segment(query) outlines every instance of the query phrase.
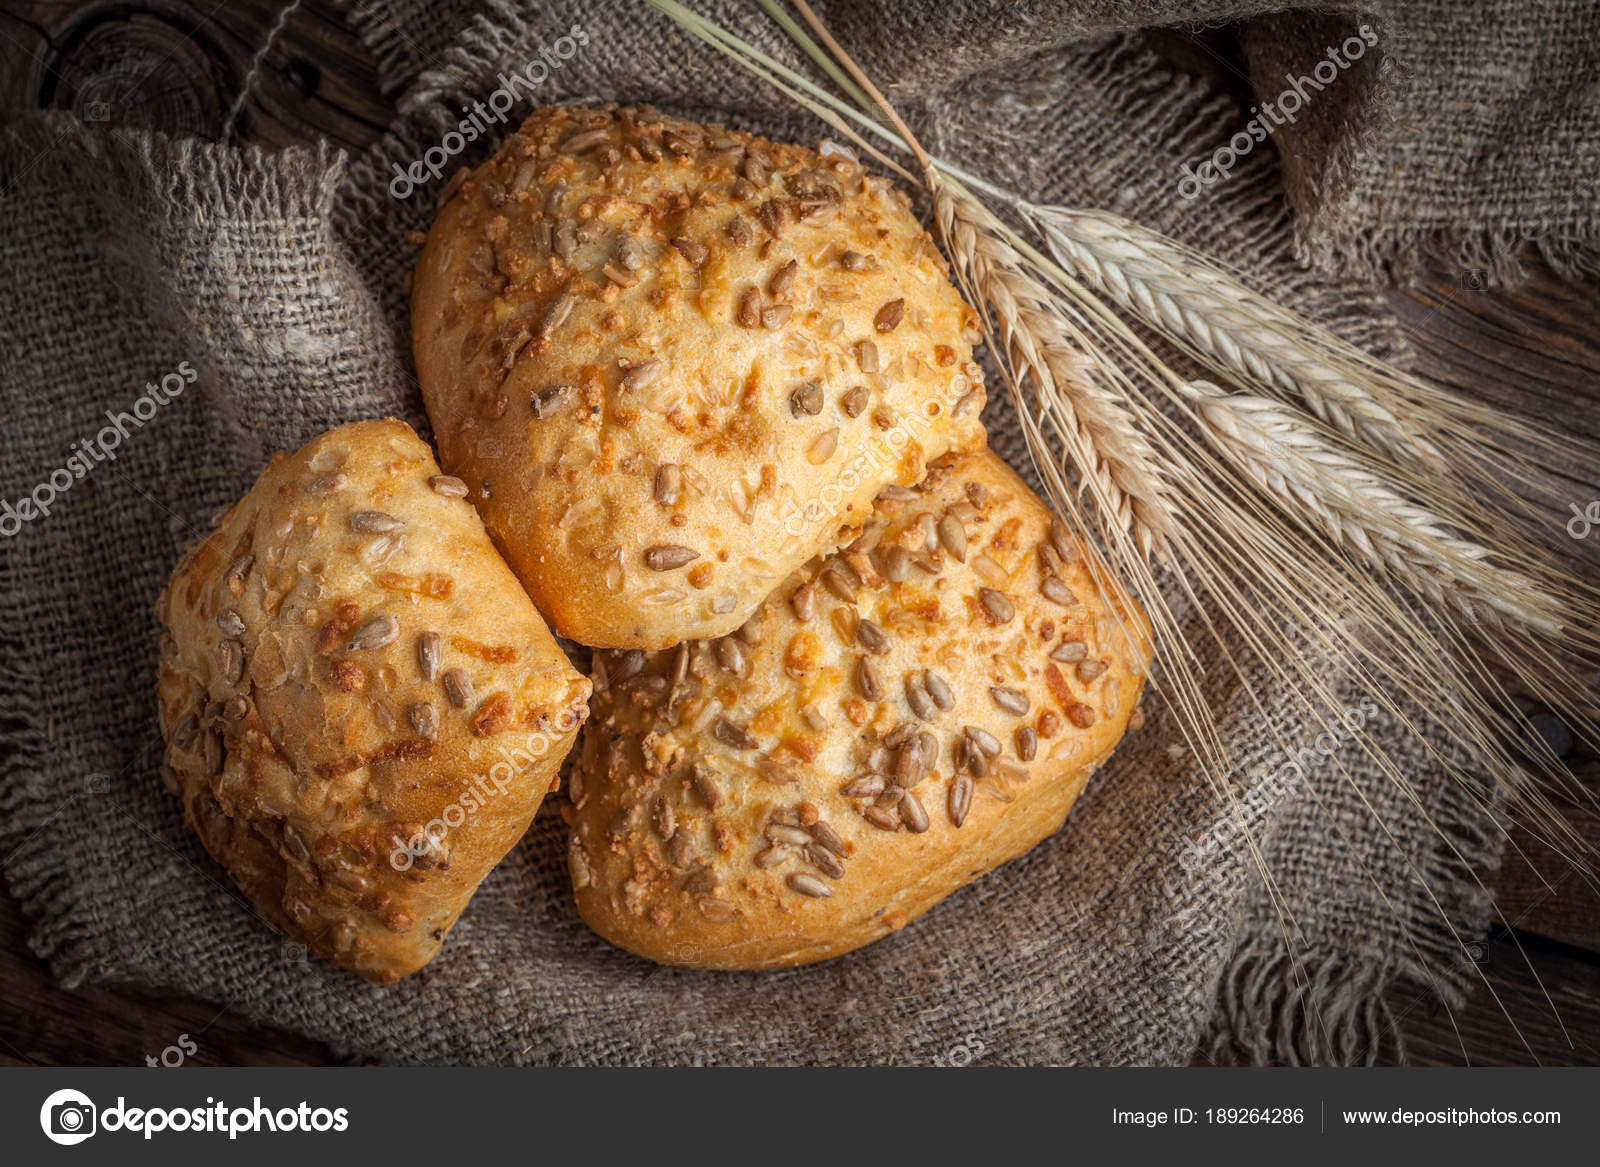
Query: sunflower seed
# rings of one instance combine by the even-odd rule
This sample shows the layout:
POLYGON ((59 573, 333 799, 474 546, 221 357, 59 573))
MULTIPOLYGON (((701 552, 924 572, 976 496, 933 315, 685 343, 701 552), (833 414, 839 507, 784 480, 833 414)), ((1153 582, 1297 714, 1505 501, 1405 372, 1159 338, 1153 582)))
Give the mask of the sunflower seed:
POLYGON ((775 842, 798 846, 809 846, 813 841, 811 835, 805 830, 796 826, 776 822, 768 825, 765 832, 767 838, 775 842))
POLYGON ((972 780, 967 774, 959 773, 954 776, 948 790, 947 801, 947 811, 952 824, 958 828, 962 825, 969 811, 973 786, 972 780))
POLYGON ((825 822, 819 821, 811 825, 810 829, 813 836, 820 845, 840 857, 844 857, 847 853, 843 840, 833 828, 825 822))
POLYGON ((921 738, 915 738, 901 746, 896 756, 893 777, 896 786, 903 788, 914 787, 925 775, 926 769, 921 738))
POLYGON ((749 246, 753 239, 751 231, 747 223, 741 218, 736 216, 727 225, 725 230, 730 239, 736 247, 743 248, 749 246))
POLYGON ((1094 660, 1085 660, 1078 664, 1076 671, 1079 680, 1087 684, 1093 682, 1107 671, 1107 666, 1104 661, 1094 660))
POLYGON ((226 637, 238 637, 243 636, 246 630, 246 625, 241 615, 234 608, 227 608, 219 612, 216 617, 216 624, 226 637))
POLYGON ((865 387, 857 386, 848 391, 841 399, 841 407, 846 416, 852 418, 859 417, 865 409, 868 402, 868 392, 865 387))
POLYGON ((199 719, 194 713, 188 713, 179 719, 172 727, 170 740, 178 749, 186 751, 192 747, 199 734, 199 719))
POLYGON ((833 894, 824 883, 815 876, 805 873, 797 872, 789 875, 786 880, 787 886, 792 890, 802 895, 812 898, 830 898, 833 894))
POLYGON ((358 628, 347 642, 347 648, 352 651, 371 651, 387 646, 399 637, 399 625, 394 616, 387 614, 382 614, 369 620, 358 628))
POLYGON ((768 330, 775 330, 780 328, 790 319, 794 310, 791 304, 779 304, 766 307, 761 314, 761 325, 768 330))
POLYGON ((845 797, 854 798, 874 797, 882 792, 885 786, 885 780, 882 775, 870 774, 855 778, 843 788, 842 793, 845 797))
POLYGON ((938 540, 949 554, 960 562, 966 562, 967 544, 967 535, 965 526, 956 515, 946 514, 938 520, 937 527, 938 540))
POLYGON ((1051 659, 1066 663, 1083 661, 1087 657, 1088 647, 1084 641, 1067 641, 1060 645, 1049 654, 1051 659))
POLYGON ((892 811, 874 805, 866 808, 862 813, 863 818, 877 828, 891 832, 897 830, 900 824, 898 819, 892 811))
POLYGON ((740 296, 738 303, 736 319, 740 326, 753 329, 761 323, 761 301, 760 294, 754 287, 746 289, 740 296))
POLYGON ((624 392, 632 392, 644 389, 656 380, 663 369, 663 362, 659 360, 647 360, 631 368, 620 380, 620 389, 624 392))
POLYGON ((764 756, 756 760, 756 768, 761 775, 768 780, 784 784, 795 784, 799 782, 799 776, 791 770, 769 756, 764 756))
POLYGON ((872 374, 879 372, 880 368, 878 349, 874 341, 868 340, 863 340, 856 343, 856 355, 859 368, 863 373, 872 374))
POLYGON ((904 317, 905 300, 901 298, 885 303, 874 316, 874 327, 880 333, 888 333, 894 331, 904 317))
POLYGON ((619 683, 626 681, 638 675, 643 669, 645 662, 645 655, 642 649, 632 649, 620 654, 613 663, 611 674, 613 681, 619 683))
POLYGON ((877 522, 872 522, 863 529, 860 535, 846 547, 846 551, 852 554, 868 554, 875 549, 881 539, 884 532, 884 524, 877 522))
POLYGON ((980 750, 987 756, 992 757, 998 756, 1002 748, 1000 741, 992 734, 980 727, 968 725, 964 729, 965 736, 980 750))
POLYGON ((616 249, 617 261, 625 269, 630 272, 636 272, 644 266, 646 258, 644 249, 637 239, 625 234, 618 237, 616 249))
POLYGON ((664 505, 671 506, 677 503, 681 495, 681 486, 682 476, 678 465, 673 463, 664 463, 658 467, 654 479, 653 493, 656 501, 664 505))
POLYGON ((605 128, 597 128, 588 130, 581 130, 568 137, 562 144, 560 148, 563 153, 574 154, 585 152, 608 141, 610 136, 605 128))
POLYGON ((552 249, 556 255, 563 259, 570 258, 577 246, 576 229, 571 221, 562 221, 556 226, 553 240, 552 249))
POLYGON ((847 603, 855 603, 856 597, 854 590, 836 563, 831 565, 822 572, 820 577, 827 590, 838 598, 847 603))
POLYGON ((906 790, 899 806, 899 815, 910 833, 922 833, 929 828, 929 820, 925 810, 914 792, 906 790))
POLYGON ((885 576, 890 582, 897 583, 902 582, 909 577, 912 566, 912 556, 904 547, 894 546, 887 553, 885 557, 885 576))
POLYGON ((742 676, 746 665, 746 659, 742 647, 738 641, 728 636, 716 641, 714 653, 719 664, 729 672, 742 676))
POLYGON ((939 712, 927 692, 915 677, 908 675, 904 681, 904 691, 907 702, 915 716, 924 721, 934 720, 939 712))
POLYGON ((309 483, 306 488, 307 493, 316 496, 323 496, 339 492, 344 489, 348 481, 347 476, 342 473, 335 473, 316 478, 309 483))
POLYGON ((712 735, 720 741, 735 748, 743 750, 755 749, 759 747, 759 742, 746 731, 724 717, 719 717, 712 725, 712 735))
POLYGON ((940 710, 947 711, 952 710, 956 702, 953 693, 941 675, 930 669, 925 672, 923 680, 924 685, 929 695, 940 710))
POLYGON ((1036 732, 1032 727, 1024 726, 1016 730, 1015 741, 1015 746, 1018 757, 1025 762, 1031 761, 1036 757, 1038 740, 1036 732))
POLYGON ((756 854, 753 861, 756 867, 764 870, 769 869, 784 861, 788 854, 787 849, 777 846, 768 846, 756 854))
POLYGON ((716 890, 719 884, 719 876, 709 867, 703 867, 686 877, 683 886, 684 890, 691 894, 708 894, 716 890))
POLYGON ((791 394, 789 400, 791 414, 797 417, 804 415, 814 416, 820 414, 824 400, 823 390, 817 382, 809 381, 796 388, 791 394))
POLYGON ((714 773, 702 763, 696 763, 691 773, 691 783, 695 791, 710 810, 717 810, 724 802, 724 795, 714 773))
POLYGON ((963 737, 959 742, 956 759, 957 769, 971 773, 976 779, 982 779, 987 775, 989 767, 987 758, 983 752, 970 737, 963 737))
POLYGON ((1050 532, 1051 543, 1059 556, 1064 563, 1071 563, 1079 559, 1079 551, 1066 526, 1059 518, 1052 518, 1050 532))
POLYGON ((842 879, 845 873, 845 867, 840 858, 819 843, 811 843, 804 850, 807 859, 826 876, 833 879, 842 879))
POLYGON ((698 267, 703 263, 709 254, 708 249, 705 245, 697 241, 682 237, 678 237, 671 240, 671 244, 691 266, 698 267))
POLYGON ((420 737, 430 740, 437 738, 439 726, 437 710, 430 702, 417 702, 408 708, 408 720, 414 732, 420 737))
POLYGON ((858 624, 856 634, 860 644, 874 654, 881 655, 890 651, 892 641, 885 631, 874 621, 863 619, 858 624))
POLYGON ((786 296, 792 290, 797 274, 797 260, 791 259, 777 269, 768 282, 767 290, 770 295, 776 298, 786 296))
POLYGON ((770 175, 760 158, 754 154, 747 154, 741 162, 740 171, 741 175, 757 188, 765 187, 770 180, 770 175))
POLYGON ((572 392, 573 387, 569 385, 554 385, 539 390, 532 394, 530 404, 532 417, 536 420, 542 420, 554 414, 572 392))
POLYGON ((862 272, 868 270, 871 264, 868 256, 853 250, 846 250, 840 257, 841 266, 851 272, 862 272))
POLYGON ((417 641, 417 657, 420 671, 424 680, 431 683, 436 678, 442 657, 442 642, 439 632, 428 631, 421 634, 417 641))
POLYGON ((1015 609, 1008 597, 993 588, 985 587, 979 590, 980 602, 991 619, 998 623, 1007 623, 1015 616, 1015 609))
POLYGON ((666 847, 669 862, 675 867, 681 868, 685 866, 693 856, 695 849, 695 844, 690 832, 686 831, 677 831, 666 847))
POLYGON ((1077 599, 1071 589, 1058 578, 1052 575, 1045 577, 1040 586, 1040 592, 1047 600, 1065 606, 1070 606, 1076 603, 1077 599))
POLYGON ((807 460, 811 465, 818 466, 822 465, 829 461, 837 450, 839 438, 839 427, 832 427, 817 436, 807 450, 807 460))
POLYGON ((994 702, 1000 709, 1021 717, 1027 713, 1031 703, 1026 693, 1011 688, 1000 686, 992 686, 989 691, 994 702))
POLYGON ((653 546, 645 550, 644 555, 646 566, 653 571, 664 572, 679 568, 698 558, 701 554, 694 549, 681 545, 663 544, 653 546))
POLYGON ((474 688, 468 675, 461 668, 455 668, 445 672, 442 681, 447 696, 453 706, 459 709, 467 706, 474 699, 474 688))
POLYGON ((218 643, 216 650, 218 670, 224 682, 230 685, 237 684, 243 673, 245 660, 243 648, 238 640, 224 639, 218 643))
POLYGON ((350 515, 348 521, 349 528, 360 533, 384 533, 396 530, 405 524, 394 516, 381 511, 365 510, 350 515))
POLYGON ((858 662, 857 675, 857 684, 863 698, 873 702, 881 701, 884 696, 881 678, 869 658, 861 657, 858 662))
POLYGON ((1094 725, 1097 718, 1095 710, 1091 707, 1082 703, 1073 703, 1065 711, 1068 718, 1076 727, 1085 729, 1094 725))
POLYGON ((429 485, 434 492, 444 497, 455 498, 464 498, 468 493, 468 488, 463 480, 457 477, 445 475, 436 475, 429 478, 429 485))
POLYGON ((675 156, 681 158, 687 157, 694 152, 694 145, 683 136, 671 130, 665 130, 662 135, 662 145, 675 156))
POLYGON ((567 322, 576 307, 577 299, 575 295, 569 292, 563 292, 553 299, 546 310, 537 329, 536 335, 541 338, 549 337, 553 332, 567 322))
POLYGON ((809 622, 814 612, 814 588, 808 583, 803 583, 797 587, 791 595, 790 600, 791 607, 797 620, 802 623, 809 622))

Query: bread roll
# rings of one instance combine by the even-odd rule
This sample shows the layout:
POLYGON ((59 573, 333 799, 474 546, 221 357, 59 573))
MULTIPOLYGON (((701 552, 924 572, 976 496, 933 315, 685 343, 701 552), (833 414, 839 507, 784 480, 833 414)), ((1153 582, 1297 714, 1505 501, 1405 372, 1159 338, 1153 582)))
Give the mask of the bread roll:
POLYGON ((164 629, 159 680, 160 724, 167 743, 162 775, 184 804, 187 822, 263 915, 313 952, 380 984, 392 982, 430 961, 482 878, 525 832, 584 718, 591 685, 567 662, 539 615, 494 549, 458 480, 442 477, 428 447, 402 422, 389 420, 346 425, 319 437, 293 455, 278 454, 210 536, 182 561, 157 603, 164 629))
POLYGON ((1148 624, 1129 600, 1103 600, 1080 543, 999 459, 987 453, 941 461, 916 491, 889 490, 849 549, 807 565, 731 636, 666 652, 596 654, 596 706, 570 780, 573 822, 569 860, 580 914, 597 933, 626 949, 662 963, 702 968, 757 969, 804 964, 845 953, 904 926, 951 892, 1056 832, 1092 772, 1108 756, 1133 717, 1149 658, 1148 624))
POLYGON ((942 259, 902 194, 840 153, 827 155, 636 109, 542 109, 446 200, 418 261, 412 284, 412 336, 421 386, 446 468, 467 481, 488 528, 537 604, 560 634, 592 646, 659 648, 736 629, 784 577, 830 544, 841 524, 860 522, 883 485, 916 483, 928 462, 948 451, 982 448, 983 373, 971 358, 979 320, 950 285, 942 259))

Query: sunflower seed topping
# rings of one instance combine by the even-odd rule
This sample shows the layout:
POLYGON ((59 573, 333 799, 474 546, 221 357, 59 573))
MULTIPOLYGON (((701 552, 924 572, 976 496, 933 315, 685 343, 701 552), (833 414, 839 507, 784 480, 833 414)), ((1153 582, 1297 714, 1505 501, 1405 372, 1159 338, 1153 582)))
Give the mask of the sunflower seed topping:
POLYGON ((948 553, 958 561, 965 563, 967 551, 967 536, 964 524, 956 515, 946 514, 938 520, 937 529, 938 539, 948 553))
POLYGON ((906 676, 904 683, 904 691, 907 702, 916 718, 926 721, 932 720, 938 716, 938 711, 927 691, 914 676, 906 676))
POLYGON ((1040 586, 1041 595, 1046 599, 1054 603, 1065 606, 1071 606, 1077 602, 1077 598, 1068 586, 1055 576, 1051 575, 1044 578, 1040 586))
POLYGON ((899 804, 899 814, 908 831, 912 833, 922 833, 929 828, 929 820, 925 810, 914 792, 910 790, 906 790, 899 804))
POLYGON ((804 896, 812 898, 830 898, 832 893, 825 884, 815 876, 808 873, 797 872, 789 875, 786 880, 787 886, 792 890, 804 896))
POLYGON ((663 370, 663 362, 659 360, 647 360, 632 367, 621 379, 619 386, 623 392, 632 392, 644 389, 654 382, 663 370))
POLYGON ((797 620, 802 623, 809 622, 814 612, 814 588, 808 583, 803 583, 797 587, 790 597, 791 607, 797 620))
POLYGON ((442 680, 447 697, 455 708, 465 708, 474 698, 474 688, 468 675, 461 668, 453 668, 444 673, 442 680))
POLYGON ((597 128, 588 130, 581 130, 574 133, 563 142, 560 148, 563 153, 574 154, 586 152, 608 141, 610 136, 605 128, 597 128))
POLYGON ((869 701, 877 702, 883 700, 884 692, 880 676, 869 658, 861 657, 858 662, 857 675, 857 684, 863 698, 869 701))
POLYGON ((1031 761, 1036 757, 1038 740, 1036 731, 1032 727, 1024 726, 1018 729, 1015 736, 1015 746, 1018 757, 1025 762, 1031 761))
POLYGON ((686 892, 693 894, 707 894, 716 890, 719 884, 719 878, 714 870, 709 867, 702 867, 688 876, 684 882, 683 887, 686 892))
POLYGON ((797 846, 809 846, 813 841, 812 836, 805 829, 793 825, 775 822, 768 825, 765 832, 766 837, 773 842, 797 846))
POLYGON ((691 266, 698 267, 703 263, 709 254, 708 249, 705 245, 697 241, 682 237, 678 237, 671 240, 671 244, 691 266))
POLYGON ((1015 616, 1015 608, 1009 598, 997 590, 985 586, 979 590, 980 601, 988 616, 997 623, 1007 623, 1015 616))
POLYGON ((731 637, 724 637, 716 642, 714 652, 718 663, 729 672, 742 676, 746 666, 746 658, 742 647, 738 641, 731 637))
POLYGON ((1096 660, 1085 660, 1078 664, 1076 671, 1079 680, 1087 684, 1097 679, 1107 671, 1107 666, 1104 661, 1096 660))
POLYGON ((228 637, 238 637, 243 636, 246 630, 246 625, 241 615, 234 608, 227 608, 219 612, 216 617, 217 627, 228 637))
POLYGON ((403 521, 390 514, 374 510, 365 510, 350 515, 348 522, 351 529, 359 533, 387 533, 398 529, 404 525, 403 521))
POLYGON ((861 272, 869 270, 871 264, 868 256, 853 250, 847 250, 840 257, 841 266, 851 272, 861 272))
POLYGON ((797 274, 797 261, 791 258, 775 272, 769 281, 767 289, 769 294, 774 297, 784 297, 792 290, 797 274))
POLYGON ((712 735, 718 740, 737 749, 744 750, 757 749, 760 743, 745 730, 724 717, 718 717, 712 726, 712 735))
POLYGON ((775 866, 784 861, 789 853, 786 848, 779 846, 768 846, 756 854, 753 861, 756 867, 765 870, 775 866))
POLYGON ((954 708, 955 698, 953 693, 941 675, 930 669, 924 673, 923 683, 935 705, 942 711, 948 711, 954 708))
POLYGON ((658 467, 654 479, 653 494, 656 501, 664 505, 671 506, 677 503, 681 495, 682 476, 679 466, 674 463, 664 463, 658 467))
POLYGON ((857 386, 848 391, 841 399, 841 407, 846 416, 852 418, 859 417, 866 407, 869 395, 865 387, 857 386))
POLYGON ((839 569, 837 564, 832 564, 821 573, 822 581, 827 590, 841 600, 847 603, 855 603, 856 599, 854 589, 839 569))
POLYGON ((1053 650, 1049 655, 1052 660, 1068 663, 1083 661, 1087 658, 1088 646, 1083 640, 1066 641, 1053 650))
POLYGON ((891 639, 881 626, 869 619, 863 619, 858 624, 856 633, 858 642, 869 651, 878 655, 886 654, 892 646, 891 639))
POLYGON ((536 420, 542 420, 553 415, 571 394, 573 387, 569 385, 559 384, 540 389, 531 395, 530 406, 532 417, 536 420))
POLYGON ((964 732, 967 738, 980 750, 989 757, 996 757, 1001 751, 1001 742, 987 731, 977 726, 965 726, 964 732))
POLYGON ((816 381, 807 381, 791 393, 789 400, 791 414, 797 417, 804 415, 816 416, 821 412, 824 401, 823 389, 816 381))
POLYGON ((904 316, 905 300, 901 298, 886 303, 879 309, 874 318, 874 326, 879 333, 889 333, 895 330, 904 316))
POLYGON ((679 568, 698 558, 701 553, 686 546, 670 544, 662 544, 653 546, 645 550, 644 555, 646 566, 653 571, 664 572, 679 568))
POLYGON ((821 846, 842 858, 846 855, 846 850, 843 840, 833 828, 825 822, 819 821, 810 827, 812 835, 821 846))
POLYGON ((947 798, 947 811, 952 824, 958 828, 962 825, 969 811, 973 787, 972 779, 966 774, 957 772, 949 786, 947 798))
POLYGON ((910 576, 912 565, 912 556, 905 548, 897 545, 889 549, 885 556, 885 576, 890 582, 897 583, 902 582, 910 576))
POLYGON ((882 775, 874 774, 869 774, 854 779, 843 788, 842 793, 845 797, 854 798, 861 798, 874 797, 882 792, 885 787, 885 780, 882 775))
POLYGON ((724 797, 721 787, 712 771, 702 763, 696 763, 691 774, 691 783, 695 791, 709 809, 716 810, 723 804, 724 797))
POLYGON ((431 631, 421 633, 417 641, 417 657, 420 671, 424 680, 431 683, 437 676, 442 657, 442 641, 439 633, 431 631))
POLYGON ((762 310, 760 319, 762 327, 768 330, 775 330, 781 328, 789 319, 792 315, 794 310, 792 305, 785 303, 770 306, 762 310))
POLYGON ((455 498, 464 498, 468 493, 468 488, 463 480, 457 477, 445 475, 436 475, 429 478, 430 488, 436 493, 444 497, 455 498))
POLYGON ((857 342, 856 353, 859 368, 863 373, 874 374, 880 371, 879 355, 876 343, 868 339, 857 342))
POLYGON ((826 876, 833 879, 842 879, 845 873, 845 867, 840 858, 819 843, 811 843, 804 850, 807 859, 826 876))
POLYGON ((1025 715, 1030 707, 1030 700, 1026 694, 1018 690, 1001 686, 992 686, 989 691, 994 702, 998 707, 1007 712, 1019 716, 1025 715))
POLYGON ((1052 518, 1050 532, 1051 542, 1056 552, 1064 563, 1070 563, 1076 561, 1079 556, 1079 551, 1066 526, 1059 518, 1052 518))
POLYGON ((413 731, 419 736, 428 740, 433 740, 438 736, 439 722, 436 708, 430 702, 418 702, 409 707, 407 716, 413 731))
POLYGON ((382 614, 369 620, 358 628, 347 643, 347 648, 352 651, 370 651, 385 647, 395 641, 399 635, 399 626, 395 617, 389 614, 382 614))
POLYGON ((348 481, 347 476, 342 473, 334 473, 316 478, 309 483, 306 488, 307 493, 316 496, 324 496, 338 492, 344 489, 348 481))
POLYGON ((227 685, 237 684, 243 674, 245 660, 243 648, 239 641, 231 639, 224 639, 218 643, 216 650, 218 671, 227 685))

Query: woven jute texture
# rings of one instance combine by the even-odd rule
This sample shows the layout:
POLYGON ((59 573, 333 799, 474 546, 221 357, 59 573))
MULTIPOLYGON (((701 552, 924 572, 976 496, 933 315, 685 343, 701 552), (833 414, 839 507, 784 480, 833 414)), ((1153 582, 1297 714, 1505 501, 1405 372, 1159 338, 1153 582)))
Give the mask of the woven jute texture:
MULTIPOLYGON (((1488 875, 1499 858, 1489 815, 1441 775, 1421 741, 1366 715, 1363 692, 1343 686, 1349 710, 1399 758, 1421 798, 1414 807, 1350 744, 1295 719, 1258 668, 1235 680, 1197 633, 1211 701, 1240 765, 1234 779, 1275 881, 1269 897, 1230 815, 1208 790, 1160 706, 1096 777, 1062 832, 879 944, 816 967, 759 975, 663 970, 609 947, 584 929, 571 903, 554 807, 485 883, 434 964, 397 986, 379 990, 306 957, 265 926, 191 837, 158 779, 153 600, 183 549, 248 485, 270 454, 353 418, 398 415, 427 430, 408 354, 404 280, 444 177, 395 183, 478 102, 508 89, 513 123, 545 101, 639 101, 779 137, 814 141, 825 131, 652 12, 635 5, 405 0, 350 11, 402 113, 380 145, 357 159, 312 146, 280 153, 89 131, 55 117, 15 129, 2 155, 0 373, 9 417, 0 431, 0 497, 11 502, 55 480, 48 515, 0 527, 4 765, 0 849, 8 882, 35 922, 31 943, 62 980, 170 986, 307 1033, 351 1058, 420 1063, 1182 1063, 1198 1054, 1243 1061, 1361 1062, 1394 1057, 1396 1037, 1381 996, 1399 978, 1457 997, 1469 983, 1446 928, 1481 929, 1488 907, 1460 860, 1488 875), (116 455, 73 477, 73 443, 98 436, 116 455)), ((1374 352, 1404 362, 1408 353, 1376 291, 1352 278, 1434 247, 1478 249, 1511 274, 1510 238, 1530 236, 1558 261, 1581 267, 1596 230, 1594 203, 1571 194, 1595 174, 1596 73, 1579 3, 1365 3, 1365 16, 1279 17, 1246 30, 1255 101, 1267 100, 1370 22, 1378 42, 1309 102, 1304 116, 1229 161, 1230 173, 1187 199, 1178 184, 1249 122, 1251 101, 1176 70, 1144 27, 1250 16, 1267 3, 940 3, 820 6, 842 39, 885 84, 930 148, 1034 199, 1113 208, 1216 253, 1279 298, 1374 352)), ((801 63, 753 4, 703 6, 779 59, 801 63)), ((1011 407, 998 399, 987 415, 995 448, 1029 471, 1011 407)), ((482 140, 450 162, 483 158, 482 140)))

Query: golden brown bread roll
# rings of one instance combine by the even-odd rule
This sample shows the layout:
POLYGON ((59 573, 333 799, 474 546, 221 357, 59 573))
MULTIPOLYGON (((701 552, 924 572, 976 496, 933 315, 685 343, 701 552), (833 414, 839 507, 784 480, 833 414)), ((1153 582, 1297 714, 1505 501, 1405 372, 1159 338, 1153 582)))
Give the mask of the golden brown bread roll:
POLYGON ((860 535, 845 551, 805 566, 735 634, 662 652, 596 653, 594 710, 569 782, 574 821, 569 860, 580 914, 600 936, 663 964, 730 969, 787 967, 839 955, 898 929, 959 887, 1055 832, 1093 770, 1108 756, 1134 714, 1149 659, 1148 625, 1137 608, 1101 598, 1081 545, 1000 459, 984 452, 937 463, 919 489, 886 491, 860 535))
POLYGON ((164 627, 159 687, 165 781, 183 799, 187 822, 265 916, 314 952, 380 984, 394 981, 430 961, 482 878, 525 832, 585 715, 590 683, 572 669, 530 601, 494 549, 459 480, 442 476, 429 449, 403 422, 388 420, 345 425, 318 438, 293 455, 277 454, 250 491, 175 571, 156 608, 164 627))
POLYGON ((662 117, 649 109, 542 109, 446 200, 419 259, 412 283, 413 342, 420 382, 446 468, 465 479, 493 537, 557 632, 590 646, 659 648, 732 631, 792 571, 823 549, 842 524, 859 522, 882 486, 917 482, 927 462, 949 451, 982 448, 983 373, 971 359, 979 320, 951 286, 936 248, 890 183, 867 175, 851 159, 662 117))

